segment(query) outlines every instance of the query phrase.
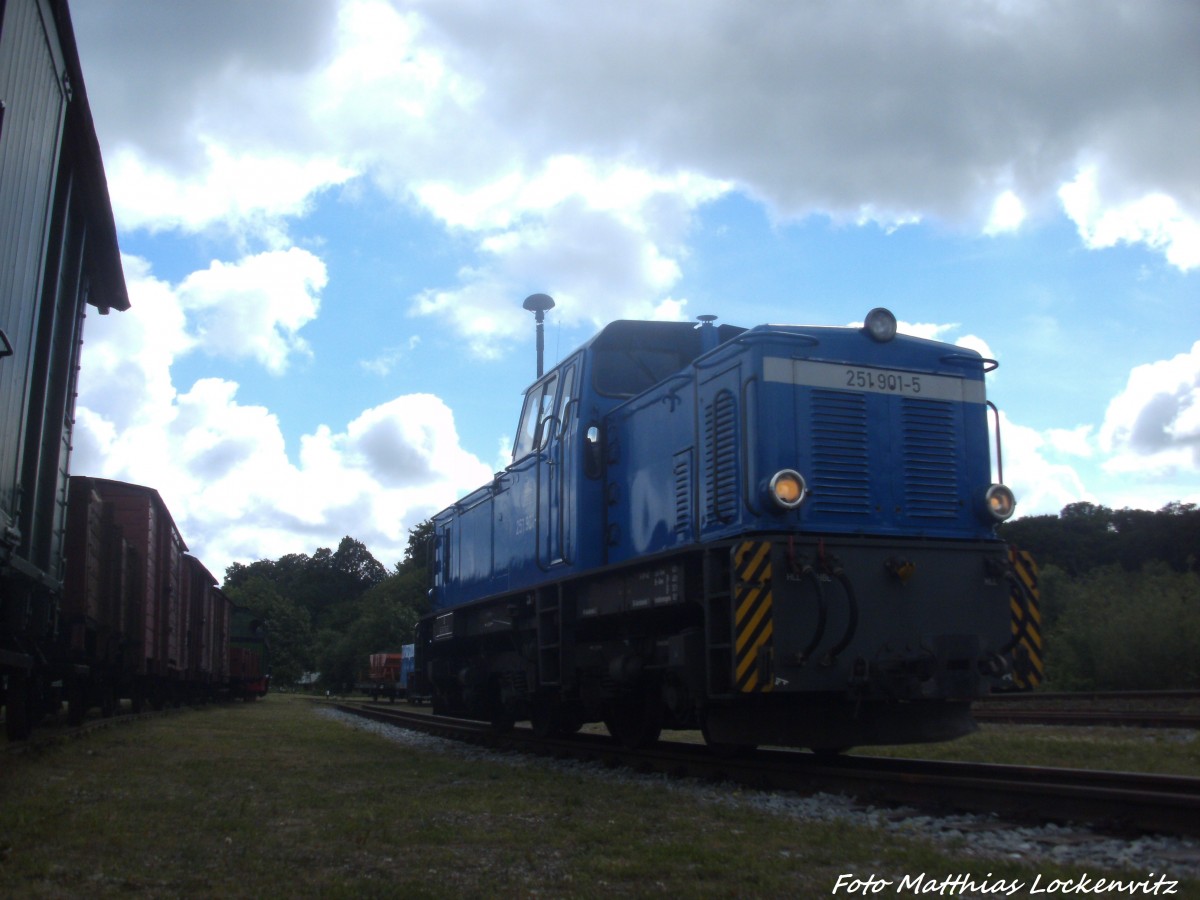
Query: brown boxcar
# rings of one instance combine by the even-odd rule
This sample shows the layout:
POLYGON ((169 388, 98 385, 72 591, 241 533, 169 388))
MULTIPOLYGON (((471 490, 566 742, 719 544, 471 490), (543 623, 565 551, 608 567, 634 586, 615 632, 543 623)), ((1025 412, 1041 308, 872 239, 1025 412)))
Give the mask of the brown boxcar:
MULTIPOLYGON (((62 655, 73 667, 65 682, 70 721, 78 723, 87 709, 97 705, 108 715, 119 698, 128 697, 139 710, 147 698, 158 707, 168 701, 206 701, 229 690, 230 599, 219 589, 214 575, 196 558, 187 553, 167 509, 154 489, 126 483, 83 476, 71 476, 68 517, 67 560, 60 635, 62 655)), ((242 666, 258 666, 256 656, 242 666)))
POLYGON ((186 681, 194 697, 198 699, 211 699, 225 682, 228 666, 226 648, 228 639, 229 599, 218 589, 216 579, 202 563, 193 556, 184 555, 184 603, 188 624, 186 646, 186 681))
POLYGON ((125 572, 129 582, 122 618, 127 654, 126 664, 131 676, 131 696, 137 709, 146 698, 158 709, 169 701, 179 702, 185 699, 187 619, 183 607, 183 560, 187 548, 167 508, 157 491, 153 488, 105 479, 87 479, 94 491, 111 509, 113 523, 120 528, 125 542, 133 552, 125 557, 136 564, 125 572))
POLYGON ((64 679, 71 721, 78 724, 87 708, 99 705, 105 715, 111 715, 120 696, 130 696, 131 680, 127 665, 126 609, 137 600, 132 593, 130 573, 138 568, 137 556, 115 522, 112 503, 105 501, 95 487, 95 479, 73 476, 70 480, 67 523, 64 589, 60 609, 59 644, 61 657, 68 663, 64 679))
POLYGON ((228 649, 230 641, 232 600, 218 588, 213 588, 212 593, 214 597, 211 650, 214 679, 221 689, 227 689, 230 681, 230 673, 228 649))

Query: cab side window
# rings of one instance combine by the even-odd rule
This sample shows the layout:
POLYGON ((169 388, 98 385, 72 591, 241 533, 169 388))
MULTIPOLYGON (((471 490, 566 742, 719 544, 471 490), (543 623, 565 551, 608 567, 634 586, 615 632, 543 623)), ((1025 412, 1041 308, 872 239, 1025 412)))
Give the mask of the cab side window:
POLYGON ((534 451, 539 441, 544 442, 549 432, 543 429, 542 423, 545 419, 553 417, 555 393, 559 374, 556 372, 530 389, 527 393, 514 447, 513 456, 514 461, 534 451))
POLYGON ((572 403, 574 399, 576 366, 573 364, 565 368, 562 380, 562 385, 558 402, 556 428, 560 435, 567 429, 567 420, 576 413, 572 408, 572 403))

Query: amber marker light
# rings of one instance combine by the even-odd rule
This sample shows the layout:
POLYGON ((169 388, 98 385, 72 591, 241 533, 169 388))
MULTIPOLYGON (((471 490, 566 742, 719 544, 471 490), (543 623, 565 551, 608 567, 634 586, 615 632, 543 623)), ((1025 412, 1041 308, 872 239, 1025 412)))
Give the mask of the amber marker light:
POLYGON ((804 479, 797 471, 790 469, 783 469, 774 475, 769 484, 769 492, 775 503, 784 509, 794 509, 802 503, 806 494, 806 484, 804 479))
POLYGON ((1014 494, 1007 486, 1000 484, 993 484, 987 490, 985 497, 985 502, 988 513, 996 522, 1003 522, 1010 518, 1015 510, 1016 502, 1014 494))

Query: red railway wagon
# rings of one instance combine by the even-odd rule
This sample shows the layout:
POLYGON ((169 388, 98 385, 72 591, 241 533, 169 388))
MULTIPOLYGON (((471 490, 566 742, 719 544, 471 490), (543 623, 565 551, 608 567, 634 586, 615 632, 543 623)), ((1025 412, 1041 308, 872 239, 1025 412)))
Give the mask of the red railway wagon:
POLYGON ((389 701, 404 696, 405 688, 402 653, 375 653, 369 655, 369 664, 366 680, 360 684, 360 690, 374 699, 385 696, 389 701))
POLYGON ((133 552, 136 563, 126 574, 130 582, 122 617, 126 656, 125 662, 130 681, 126 688, 136 710, 148 699, 155 708, 185 699, 186 687, 187 615, 184 609, 183 586, 183 561, 187 548, 166 506, 155 488, 98 478, 85 478, 91 488, 111 510, 112 520, 133 552))
POLYGON ((104 500, 95 488, 91 478, 71 477, 68 502, 64 588, 60 608, 59 651, 70 722, 79 724, 87 708, 99 705, 105 715, 112 715, 118 696, 129 695, 133 675, 126 631, 127 609, 139 601, 133 589, 132 573, 138 569, 138 555, 124 538, 122 530, 115 524, 112 504, 104 500))
POLYGON ((193 699, 205 700, 214 698, 227 682, 228 668, 228 657, 225 651, 228 641, 230 614, 230 601, 217 586, 217 580, 199 560, 189 554, 183 557, 183 588, 182 607, 187 624, 185 683, 193 699))

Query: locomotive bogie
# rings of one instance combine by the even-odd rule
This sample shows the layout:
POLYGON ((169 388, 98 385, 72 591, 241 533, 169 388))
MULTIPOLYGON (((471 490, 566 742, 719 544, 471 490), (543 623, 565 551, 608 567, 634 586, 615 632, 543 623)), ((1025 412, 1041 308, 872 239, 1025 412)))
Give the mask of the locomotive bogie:
POLYGON ((999 636, 1008 633, 1007 588, 999 573, 1004 563, 993 544, 963 546, 948 542, 875 545, 866 539, 805 543, 781 538, 724 545, 679 559, 640 564, 450 609, 427 621, 425 651, 438 711, 486 719, 605 721, 629 742, 644 738, 653 728, 704 728, 715 743, 775 743, 822 747, 943 740, 970 732, 969 701, 985 694, 1005 666, 999 636), (944 590, 944 584, 961 584, 963 593, 944 590))

